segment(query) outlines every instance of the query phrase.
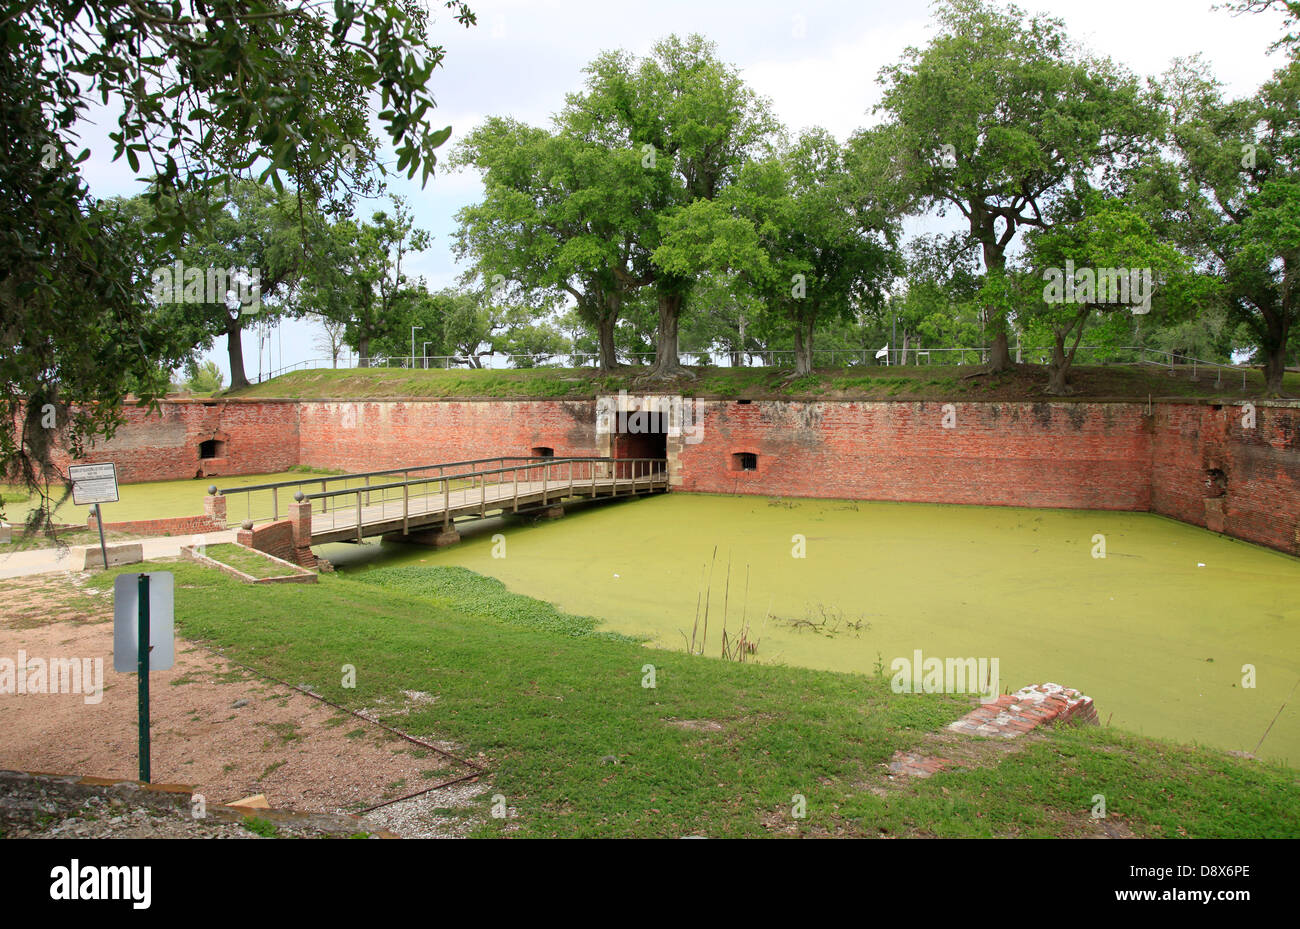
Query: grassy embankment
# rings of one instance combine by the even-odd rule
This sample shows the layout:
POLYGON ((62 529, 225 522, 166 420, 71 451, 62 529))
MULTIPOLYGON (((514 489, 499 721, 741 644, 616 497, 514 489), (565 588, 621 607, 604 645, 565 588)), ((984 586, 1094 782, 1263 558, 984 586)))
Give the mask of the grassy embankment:
MULTIPOLYGON (((1049 397, 1043 392, 1048 378, 1042 366, 1024 365, 1002 375, 971 377, 972 366, 925 365, 821 370, 804 377, 791 379, 789 371, 769 368, 697 368, 694 377, 667 381, 646 381, 643 369, 627 368, 607 375, 592 369, 543 368, 512 370, 319 369, 293 372, 225 396, 249 398, 322 399, 489 398, 580 399, 623 391, 679 392, 686 396, 760 399, 946 401, 1016 400, 1063 401, 1225 398, 1239 400, 1259 397, 1264 386, 1261 371, 1248 370, 1244 392, 1240 372, 1219 373, 1201 368, 1193 379, 1191 366, 1173 373, 1148 365, 1081 366, 1072 370, 1073 393, 1067 397, 1049 397)), ((1300 374, 1288 373, 1283 386, 1288 396, 1300 396, 1300 374)))
MULTIPOLYGON (((385 721, 419 736, 454 740, 465 753, 483 753, 491 789, 478 799, 478 833, 535 836, 749 836, 779 834, 878 836, 1066 836, 1098 833, 1088 814, 1095 794, 1105 795, 1110 820, 1141 836, 1295 836, 1300 833, 1300 779, 1294 770, 1134 736, 1107 727, 1061 728, 979 768, 944 772, 904 789, 883 790, 882 763, 967 710, 965 697, 893 695, 885 678, 736 663, 643 646, 535 600, 506 592, 499 582, 459 569, 400 568, 370 572, 364 580, 325 574, 319 585, 252 587, 200 566, 172 563, 153 566, 177 573, 176 614, 181 632, 281 679, 306 682, 326 697, 350 706, 404 705, 403 691, 420 690, 437 698, 385 721), (508 821, 488 817, 490 796, 499 792, 519 814, 508 821), (356 689, 342 689, 340 667, 356 666, 356 689), (807 798, 807 818, 792 819, 792 797, 807 798), (647 663, 655 665, 656 687, 642 687, 647 663)), ((92 584, 107 586, 112 575, 99 575, 92 584)))

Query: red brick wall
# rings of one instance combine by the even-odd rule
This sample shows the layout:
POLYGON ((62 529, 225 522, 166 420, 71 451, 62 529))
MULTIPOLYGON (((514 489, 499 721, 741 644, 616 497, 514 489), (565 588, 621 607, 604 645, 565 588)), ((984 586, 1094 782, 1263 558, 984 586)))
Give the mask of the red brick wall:
MULTIPOLYGON (((205 515, 183 517, 104 523, 104 529, 153 536, 165 536, 195 534, 222 531, 225 527, 210 517, 205 515)), ((88 517, 87 527, 92 530, 97 529, 97 521, 93 514, 88 517)))
POLYGON ((1241 405, 1163 404, 1155 406, 1155 427, 1151 473, 1152 511, 1295 554, 1300 554, 1300 407, 1255 403, 1255 428, 1246 428, 1243 422, 1245 411, 1241 405), (1210 483, 1209 471, 1223 471, 1225 485, 1221 492, 1210 483))
MULTIPOLYGON (((1300 555, 1300 405, 1257 403, 1255 430, 1243 429, 1241 407, 1193 403, 1142 404, 1138 403, 953 403, 954 428, 945 429, 943 403, 860 402, 703 401, 703 443, 683 445, 678 461, 681 490, 975 504, 1152 511, 1300 555), (1206 505, 1208 469, 1224 471, 1227 490, 1206 505), (758 455, 756 472, 733 471, 737 451, 758 455)), ((553 448, 557 456, 596 454, 595 401, 501 401, 236 401, 163 403, 160 416, 145 419, 143 411, 129 410, 130 423, 86 459, 117 462, 123 482, 193 477, 201 470, 198 443, 214 436, 227 441, 226 474, 277 472, 298 464, 358 471, 502 455, 528 455, 537 445, 553 448)), ((616 448, 633 451, 626 436, 616 448)))
MULTIPOLYGON (((226 401, 163 401, 155 414, 141 407, 127 407, 124 411, 126 421, 109 440, 100 440, 80 462, 87 463, 115 463, 121 483, 284 471, 298 463, 298 408, 295 402, 230 400, 226 401), (219 460, 200 460, 200 442, 215 438, 226 442, 226 455, 219 460)), ((55 462, 61 466, 70 462, 65 458, 55 462)))
POLYGON ((299 424, 300 463, 318 467, 333 467, 356 471, 379 470, 400 466, 476 459, 500 455, 529 456, 533 447, 551 447, 557 457, 595 454, 595 401, 468 401, 372 402, 302 401, 299 424))
POLYGON ((237 543, 293 563, 298 561, 295 547, 292 521, 287 518, 278 521, 255 527, 251 530, 239 529, 236 534, 237 543))
POLYGON ((681 489, 691 491, 1042 507, 1144 510, 1150 507, 1151 436, 1141 406, 1122 404, 955 403, 951 428, 944 428, 945 404, 893 402, 830 403, 706 401, 703 405, 703 442, 683 445, 680 457, 681 489), (747 451, 758 455, 757 471, 734 471, 733 454, 747 451))

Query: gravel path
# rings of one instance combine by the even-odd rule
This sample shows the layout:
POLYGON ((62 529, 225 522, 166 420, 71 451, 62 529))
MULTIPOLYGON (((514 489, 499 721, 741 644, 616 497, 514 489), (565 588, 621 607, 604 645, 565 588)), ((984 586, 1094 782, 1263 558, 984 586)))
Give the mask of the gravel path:
MULTIPOLYGON (((261 678, 178 636, 174 668, 151 673, 152 773, 154 782, 191 785, 213 806, 264 793, 272 807, 318 813, 353 812, 464 774, 466 768, 434 751, 417 746, 364 719, 336 709, 294 689, 261 678)), ((102 691, 98 702, 89 702, 85 693, 0 694, 0 769, 55 772, 126 780, 137 776, 136 676, 112 671, 111 594, 70 609, 65 601, 70 588, 56 578, 30 578, 0 583, 0 656, 16 663, 21 652, 30 658, 68 658, 102 662, 102 691)), ((413 692, 405 698, 412 706, 427 703, 430 696, 413 692)), ((385 705, 384 714, 400 716, 403 706, 385 705)))

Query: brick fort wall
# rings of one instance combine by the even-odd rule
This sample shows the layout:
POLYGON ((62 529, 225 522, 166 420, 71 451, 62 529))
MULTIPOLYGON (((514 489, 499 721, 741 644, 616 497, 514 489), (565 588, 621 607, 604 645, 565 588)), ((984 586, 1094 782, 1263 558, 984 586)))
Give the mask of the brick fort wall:
MULTIPOLYGON (((1256 401, 1253 422, 1242 405, 1202 403, 1048 403, 826 402, 705 400, 698 402, 694 421, 702 427, 700 443, 670 439, 675 488, 685 491, 989 505, 1150 511, 1300 555, 1300 403, 1256 401)), ((234 401, 166 401, 156 417, 128 409, 128 423, 84 460, 117 462, 122 482, 273 472, 299 465, 359 471, 552 450, 556 456, 599 454, 595 401, 525 400, 439 401, 234 401), (219 459, 200 459, 200 442, 213 439, 226 443, 219 459)))
MULTIPOLYGON (((115 463, 119 482, 126 483, 277 472, 289 469, 299 463, 298 440, 298 406, 293 401, 177 401, 161 401, 156 413, 135 405, 123 408, 124 422, 110 439, 99 438, 81 462, 115 463), (208 441, 216 442, 217 458, 201 458, 201 444, 208 441)), ((65 454, 54 462, 62 468, 71 463, 65 454)))

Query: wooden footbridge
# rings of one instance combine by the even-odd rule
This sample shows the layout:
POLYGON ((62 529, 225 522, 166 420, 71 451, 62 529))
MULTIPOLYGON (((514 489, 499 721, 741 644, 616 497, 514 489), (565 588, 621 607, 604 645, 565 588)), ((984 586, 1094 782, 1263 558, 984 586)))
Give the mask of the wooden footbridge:
POLYGON ((585 499, 601 500, 636 497, 668 490, 667 459, 579 457, 551 458, 507 456, 348 474, 317 476, 243 487, 209 488, 210 494, 226 498, 226 524, 251 526, 292 516, 304 520, 303 503, 310 504, 310 545, 341 541, 360 542, 364 537, 382 536, 424 541, 454 541, 454 521, 502 514, 551 513, 566 500, 585 499))

